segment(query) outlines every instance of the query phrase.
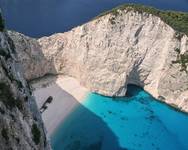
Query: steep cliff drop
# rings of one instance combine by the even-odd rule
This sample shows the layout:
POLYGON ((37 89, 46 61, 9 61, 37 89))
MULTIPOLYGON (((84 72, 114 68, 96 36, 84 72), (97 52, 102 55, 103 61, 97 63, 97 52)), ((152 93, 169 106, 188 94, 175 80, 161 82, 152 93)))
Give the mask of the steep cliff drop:
POLYGON ((20 64, 18 60, 18 54, 15 49, 14 44, 4 28, 4 22, 1 16, 1 11, 0 14, 0 140, 0 149, 5 150, 51 150, 47 137, 46 139, 46 132, 42 121, 41 116, 37 108, 35 100, 32 95, 32 92, 28 84, 24 78, 22 73, 20 64))

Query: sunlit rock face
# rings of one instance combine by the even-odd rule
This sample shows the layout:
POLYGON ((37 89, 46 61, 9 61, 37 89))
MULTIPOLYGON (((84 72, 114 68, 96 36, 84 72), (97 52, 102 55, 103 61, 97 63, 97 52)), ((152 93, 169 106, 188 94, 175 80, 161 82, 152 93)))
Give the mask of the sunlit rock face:
POLYGON ((50 146, 46 137, 45 129, 39 112, 36 105, 35 100, 32 96, 31 90, 24 78, 21 69, 21 65, 19 64, 17 51, 15 51, 14 43, 13 42, 8 35, 6 31, 2 30, 0 32, 0 149, 3 150, 50 150, 50 146))
MULTIPOLYGON (((185 55, 188 50, 188 37, 185 35, 180 35, 158 17, 145 13, 139 13, 134 11, 120 10, 119 9, 118 14, 108 14, 76 28, 75 28, 68 32, 55 34, 49 37, 44 37, 34 41, 37 46, 38 44, 38 51, 40 51, 45 59, 47 65, 43 65, 43 62, 40 60, 41 65, 33 66, 33 61, 40 56, 33 55, 29 60, 31 63, 25 64, 23 59, 22 64, 26 65, 24 72, 27 78, 31 80, 30 71, 26 68, 40 67, 31 73, 41 77, 42 73, 40 71, 45 70, 45 74, 51 73, 54 74, 64 74, 75 77, 86 87, 90 89, 91 91, 108 96, 124 96, 126 93, 127 84, 134 84, 142 87, 156 98, 176 106, 184 111, 188 111, 188 81, 186 69, 182 70, 181 64, 172 62, 177 60, 180 54, 185 55)), ((23 43, 19 41, 15 40, 14 41, 19 42, 18 46, 23 43)), ((32 45, 29 41, 27 44, 32 45)), ((31 52, 27 55, 30 56, 31 52)))

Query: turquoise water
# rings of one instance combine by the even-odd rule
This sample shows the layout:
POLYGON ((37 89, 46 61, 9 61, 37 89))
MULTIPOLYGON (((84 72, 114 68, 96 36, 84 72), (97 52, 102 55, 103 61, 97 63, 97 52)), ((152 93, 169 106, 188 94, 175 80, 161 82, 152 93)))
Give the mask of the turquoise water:
POLYGON ((128 93, 129 97, 123 98, 115 98, 115 99, 95 94, 89 94, 86 100, 75 109, 66 119, 64 123, 60 125, 58 129, 54 133, 51 138, 52 146, 54 150, 188 150, 188 115, 179 112, 166 105, 155 100, 147 93, 138 87, 132 86, 128 86, 128 93))

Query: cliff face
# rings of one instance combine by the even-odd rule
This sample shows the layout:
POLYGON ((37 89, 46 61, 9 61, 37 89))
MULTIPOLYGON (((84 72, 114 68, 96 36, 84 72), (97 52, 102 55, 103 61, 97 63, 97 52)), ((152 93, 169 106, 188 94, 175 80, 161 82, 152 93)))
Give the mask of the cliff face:
MULTIPOLYGON (((75 77, 86 87, 90 89, 93 92, 109 96, 124 96, 126 92, 126 88, 128 84, 134 84, 142 87, 156 98, 170 104, 175 105, 181 109, 188 112, 188 77, 186 65, 187 61, 188 45, 188 37, 175 31, 158 17, 145 13, 140 13, 136 11, 119 10, 117 14, 108 14, 65 33, 55 34, 49 37, 44 37, 34 42, 38 49, 38 51, 41 51, 44 58, 42 63, 38 62, 38 64, 43 64, 45 61, 46 66, 38 65, 39 68, 31 72, 38 77, 44 74, 51 73, 55 74, 60 73, 75 77)), ((25 66, 24 72, 27 79, 31 79, 30 72, 27 68, 37 67, 33 65, 34 59, 40 57, 30 51, 28 56, 35 55, 33 58, 28 59, 30 63, 24 63, 24 60, 21 60, 25 66)), ((18 41, 17 38, 12 35, 13 39, 17 45, 22 45, 21 51, 23 52, 23 47, 22 42, 18 41)), ((27 49, 32 47, 31 41, 34 39, 31 39, 25 43, 27 49)), ((20 34, 20 36, 24 39, 29 39, 20 34)), ((9 33, 13 35, 17 33, 9 33)))
POLYGON ((26 79, 29 80, 35 79, 41 77, 42 77, 47 74, 54 73, 57 71, 52 67, 52 60, 47 60, 44 55, 39 44, 36 39, 31 38, 19 33, 11 31, 8 31, 8 33, 11 38, 14 42, 14 44, 16 48, 15 50, 17 54, 19 63, 22 64, 22 70, 26 79))
POLYGON ((49 150, 50 148, 48 141, 47 142, 45 131, 41 117, 34 99, 31 94, 31 90, 23 77, 20 65, 17 56, 13 42, 5 31, 2 29, 0 32, 0 149, 5 150, 49 150))

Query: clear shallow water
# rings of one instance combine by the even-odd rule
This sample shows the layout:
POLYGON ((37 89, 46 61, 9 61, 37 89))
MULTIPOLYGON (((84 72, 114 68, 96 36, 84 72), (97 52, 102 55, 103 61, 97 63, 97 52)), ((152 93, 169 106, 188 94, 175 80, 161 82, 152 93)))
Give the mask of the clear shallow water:
POLYGON ((41 37, 45 35, 49 35, 58 32, 63 32, 67 31, 73 27, 77 26, 86 22, 90 20, 94 17, 105 11, 124 3, 139 3, 156 7, 156 8, 172 10, 187 11, 188 13, 188 0, 0 0, 0 7, 2 8, 4 15, 6 19, 6 23, 8 28, 21 32, 32 37, 41 37))
POLYGON ((155 100, 148 94, 139 88, 134 86, 129 86, 128 93, 132 97, 126 98, 117 98, 113 99, 95 94, 90 94, 81 106, 80 104, 66 119, 64 123, 60 125, 58 129, 54 133, 51 138, 52 146, 54 150, 128 150, 188 150, 188 115, 179 112, 166 105, 155 100))

